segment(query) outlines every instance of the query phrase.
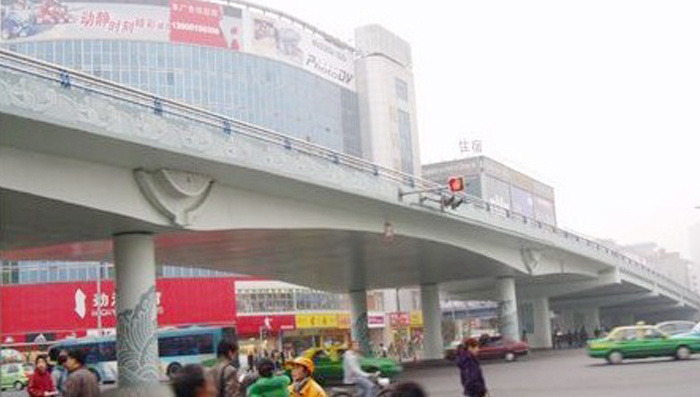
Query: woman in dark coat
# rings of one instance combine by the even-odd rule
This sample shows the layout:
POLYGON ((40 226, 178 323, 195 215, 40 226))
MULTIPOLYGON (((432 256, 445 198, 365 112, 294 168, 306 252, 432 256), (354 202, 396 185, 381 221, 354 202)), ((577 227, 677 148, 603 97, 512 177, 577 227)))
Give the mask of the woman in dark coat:
POLYGON ((485 383, 480 365, 477 356, 479 349, 479 341, 473 338, 466 340, 463 347, 459 351, 457 363, 460 370, 461 380, 464 390, 464 395, 468 397, 481 397, 488 396, 488 392, 485 383))

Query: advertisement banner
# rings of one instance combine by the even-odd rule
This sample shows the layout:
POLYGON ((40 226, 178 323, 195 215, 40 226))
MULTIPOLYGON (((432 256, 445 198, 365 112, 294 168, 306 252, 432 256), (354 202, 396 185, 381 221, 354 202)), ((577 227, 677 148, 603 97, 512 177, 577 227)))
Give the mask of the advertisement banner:
MULTIPOLYGON (((4 334, 41 333, 65 331, 81 331, 97 328, 99 312, 103 328, 115 328, 116 296, 113 282, 109 279, 101 283, 99 294, 96 281, 3 286, 1 293, 2 304, 1 319, 4 334)), ((170 326, 200 324, 236 324, 235 279, 230 277, 225 278, 207 278, 185 279, 170 278, 157 280, 156 286, 158 299, 158 321, 160 326, 170 326)))
POLYGON ((338 320, 338 313, 315 313, 311 314, 296 314, 296 329, 308 329, 331 328, 338 328, 339 325, 338 320))
POLYGON ((390 313, 390 326, 394 329, 406 328, 410 326, 411 322, 411 318, 409 313, 402 312, 400 313, 390 313))
POLYGON ((241 49, 241 35, 243 30, 242 13, 240 9, 198 0, 170 0, 170 41, 176 43, 188 43, 206 46, 227 48, 237 51, 241 49))
POLYGON ((239 336, 259 336, 261 329, 265 328, 273 333, 277 333, 281 331, 294 330, 295 328, 295 315, 254 315, 250 316, 246 315, 240 315, 237 319, 237 331, 239 336))
POLYGON ((0 41, 20 41, 78 39, 137 40, 160 41, 168 41, 170 26, 168 8, 149 5, 90 2, 64 3, 54 0, 8 0, 2 4, 0 26, 1 32, 0 41))
POLYGON ((282 61, 303 68, 312 73, 348 88, 354 90, 354 54, 350 51, 339 47, 322 37, 293 24, 273 18, 250 12, 249 17, 253 32, 248 35, 250 46, 246 49, 255 54, 282 61))
POLYGON ((410 314, 410 326, 413 327, 422 327, 423 325, 423 315, 422 311, 412 311, 410 314))
POLYGON ((371 328, 383 328, 385 325, 385 316, 382 314, 369 314, 368 317, 368 327, 371 328))
POLYGON ((351 327, 351 317, 349 313, 340 313, 338 316, 338 327, 341 329, 350 329, 351 327))
POLYGON ((341 47, 321 36, 290 22, 235 7, 222 5, 199 0, 171 0, 165 5, 131 4, 103 2, 61 2, 57 0, 4 0, 0 8, 0 42, 17 42, 47 40, 76 40, 80 39, 131 40, 182 43, 244 51, 256 55, 273 59, 293 65, 354 91, 354 54, 351 50, 341 47))

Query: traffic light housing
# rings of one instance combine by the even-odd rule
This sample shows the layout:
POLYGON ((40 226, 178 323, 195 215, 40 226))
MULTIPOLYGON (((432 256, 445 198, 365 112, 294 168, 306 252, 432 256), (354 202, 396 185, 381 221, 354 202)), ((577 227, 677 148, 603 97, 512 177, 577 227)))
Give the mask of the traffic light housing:
POLYGON ((453 193, 460 192, 465 190, 465 182, 463 177, 450 177, 448 180, 448 186, 449 190, 453 193))
POLYGON ((449 207, 454 210, 455 209, 465 202, 464 197, 460 197, 453 194, 448 194, 450 195, 443 195, 440 202, 442 209, 449 207))

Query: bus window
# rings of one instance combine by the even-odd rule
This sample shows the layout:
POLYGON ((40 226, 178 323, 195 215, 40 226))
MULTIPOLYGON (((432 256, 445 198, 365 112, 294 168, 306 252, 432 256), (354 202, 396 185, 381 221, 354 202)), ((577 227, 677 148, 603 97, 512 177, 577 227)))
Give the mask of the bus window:
POLYGON ((117 361, 116 354, 116 341, 110 341, 108 342, 103 342, 99 344, 99 353, 101 361, 117 361))
POLYGON ((237 342, 237 335, 236 328, 234 327, 224 327, 226 328, 222 328, 222 339, 226 340, 230 342, 237 342))
POLYGON ((159 338, 159 353, 161 357, 186 356, 190 355, 213 354, 214 350, 213 336, 210 332, 206 334, 175 336, 159 338))

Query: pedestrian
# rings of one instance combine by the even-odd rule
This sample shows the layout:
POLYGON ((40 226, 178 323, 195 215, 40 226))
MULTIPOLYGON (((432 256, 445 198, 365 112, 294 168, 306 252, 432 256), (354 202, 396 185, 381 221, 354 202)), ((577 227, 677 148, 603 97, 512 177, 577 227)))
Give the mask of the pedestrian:
POLYGON ((68 351, 67 358, 65 364, 69 374, 66 381, 63 396, 68 397, 100 397, 100 390, 96 376, 89 370, 85 367, 85 353, 80 348, 75 348, 68 351))
POLYGON ((463 387, 465 396, 470 397, 480 397, 489 396, 479 361, 477 357, 479 350, 479 341, 473 338, 469 338, 464 343, 465 347, 460 352, 457 363, 460 370, 461 380, 463 387))
POLYGON ((59 393, 56 390, 52 377, 48 370, 48 365, 46 357, 43 355, 36 356, 34 374, 32 375, 27 387, 28 393, 30 397, 44 397, 55 396, 59 393))
POLYGON ((388 356, 388 350, 384 343, 379 343, 379 355, 384 358, 387 358, 388 356))
POLYGON ((289 392, 288 388, 291 380, 286 376, 275 376, 274 371, 274 363, 268 358, 262 358, 258 364, 258 372, 259 376, 258 380, 249 387, 248 386, 247 393, 248 397, 289 397, 289 392))
POLYGON ((177 374, 173 380, 172 384, 172 388, 176 397, 215 397, 217 392, 214 378, 203 369, 200 365, 192 364, 187 364, 177 374))
POLYGON ((292 361, 292 379, 293 383, 289 386, 289 393, 290 397, 328 397, 323 389, 312 377, 314 370, 314 365, 312 359, 301 357, 292 361))
POLYGON ((211 370, 211 374, 213 379, 218 397, 241 397, 239 390, 240 388, 238 376, 238 369, 235 365, 239 350, 237 344, 226 340, 221 340, 217 347, 217 353, 218 361, 211 370))
POLYGON ((582 326, 579 336, 580 342, 580 347, 585 347, 589 337, 586 329, 585 326, 582 326))
POLYGON ((427 394, 424 390, 419 384, 412 382, 405 382, 399 384, 395 387, 390 395, 392 397, 427 397, 427 394))
POLYGON ((65 385, 68 373, 65 363, 67 359, 68 352, 65 350, 61 350, 57 358, 57 365, 53 368, 52 372, 52 376, 55 387, 58 395, 62 395, 64 393, 65 385))
POLYGON ((247 371, 249 372, 253 372, 255 371, 254 356, 254 352, 252 348, 248 350, 247 359, 247 371))
POLYGON ((522 342, 527 343, 528 341, 527 335, 527 331, 525 330, 522 331, 521 340, 522 342))

